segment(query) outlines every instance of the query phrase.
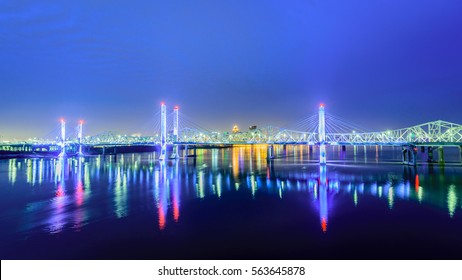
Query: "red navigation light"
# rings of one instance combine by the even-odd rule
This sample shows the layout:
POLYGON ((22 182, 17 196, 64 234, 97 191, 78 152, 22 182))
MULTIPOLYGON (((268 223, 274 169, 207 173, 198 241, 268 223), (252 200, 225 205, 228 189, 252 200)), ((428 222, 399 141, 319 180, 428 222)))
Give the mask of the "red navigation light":
POLYGON ((179 110, 179 106, 178 105, 174 107, 174 110, 179 110))
POLYGON ((159 104, 164 105, 165 105, 165 102, 163 101, 159 104))
POLYGON ((324 103, 322 103, 321 102, 320 107, 324 107, 324 103))
POLYGON ((65 119, 64 121, 64 118, 60 118, 60 122, 63 123, 64 123, 65 119))
POLYGON ((80 119, 79 124, 83 124, 84 122, 85 121, 81 120, 80 119))

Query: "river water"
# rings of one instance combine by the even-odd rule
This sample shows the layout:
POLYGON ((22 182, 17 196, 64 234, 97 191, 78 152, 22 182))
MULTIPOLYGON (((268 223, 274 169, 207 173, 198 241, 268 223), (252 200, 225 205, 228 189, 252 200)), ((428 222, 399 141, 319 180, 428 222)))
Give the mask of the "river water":
MULTIPOLYGON (((445 159, 451 162, 444 165, 420 163, 417 167, 402 166, 399 148, 383 147, 348 147, 346 153, 337 146, 328 147, 328 163, 325 167, 318 164, 316 147, 312 152, 305 146, 277 147, 278 157, 270 162, 266 161, 266 145, 249 145, 230 148, 197 150, 197 159, 191 158, 159 162, 155 153, 125 154, 62 159, 50 158, 0 160, 0 259, 460 259, 462 248, 462 170, 458 150, 446 150, 445 159)), ((426 154, 419 151, 419 158, 425 159, 426 154)))

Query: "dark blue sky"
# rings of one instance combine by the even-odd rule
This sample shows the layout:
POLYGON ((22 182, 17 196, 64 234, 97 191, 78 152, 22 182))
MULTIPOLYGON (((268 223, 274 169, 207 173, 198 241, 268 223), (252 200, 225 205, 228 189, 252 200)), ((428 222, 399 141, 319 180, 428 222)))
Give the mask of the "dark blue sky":
POLYGON ((110 131, 150 134, 149 128, 160 101, 164 100, 170 105, 180 104, 182 112, 203 126, 211 129, 228 130, 234 122, 241 126, 294 123, 315 113, 319 102, 327 103, 327 112, 341 116, 357 124, 377 130, 396 128, 438 119, 462 123, 462 1, 453 0, 441 1, 366 0, 332 1, 326 0, 250 1, 152 1, 13 1, 0 1, 0 134, 5 138, 47 135, 56 125, 58 118, 64 117, 73 124, 80 118, 86 119, 87 133, 110 131))

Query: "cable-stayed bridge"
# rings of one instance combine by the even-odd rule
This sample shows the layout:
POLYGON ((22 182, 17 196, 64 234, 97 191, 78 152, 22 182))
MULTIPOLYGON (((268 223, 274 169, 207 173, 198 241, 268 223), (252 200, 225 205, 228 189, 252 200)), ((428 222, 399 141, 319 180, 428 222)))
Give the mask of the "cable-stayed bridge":
POLYGON ((159 151, 159 159, 180 157, 179 151, 183 149, 183 155, 188 155, 188 149, 194 149, 198 146, 223 146, 241 144, 266 144, 268 148, 268 159, 275 158, 273 145, 314 145, 319 146, 320 160, 321 165, 326 163, 325 145, 341 145, 343 149, 349 145, 401 146, 403 150, 403 163, 410 164, 416 164, 416 154, 418 146, 428 149, 429 161, 433 161, 433 150, 438 149, 438 161, 444 162, 444 147, 455 146, 462 150, 462 125, 439 120, 405 128, 385 131, 372 131, 365 129, 342 118, 325 112, 325 106, 321 104, 317 113, 287 128, 268 126, 257 128, 252 128, 245 132, 222 132, 212 131, 197 124, 190 118, 180 113, 179 106, 174 106, 172 113, 167 113, 167 106, 161 102, 160 110, 155 116, 152 127, 153 135, 149 136, 129 136, 108 132, 91 136, 83 137, 83 122, 80 121, 73 135, 66 135, 66 123, 61 119, 59 130, 54 140, 34 140, 16 143, 0 143, 0 152, 4 153, 13 152, 19 153, 23 152, 59 154, 60 156, 73 155, 83 155, 91 149, 97 147, 101 148, 103 154, 108 151, 117 151, 116 147, 145 147, 151 147, 159 151), (167 156, 167 150, 172 152, 167 156))

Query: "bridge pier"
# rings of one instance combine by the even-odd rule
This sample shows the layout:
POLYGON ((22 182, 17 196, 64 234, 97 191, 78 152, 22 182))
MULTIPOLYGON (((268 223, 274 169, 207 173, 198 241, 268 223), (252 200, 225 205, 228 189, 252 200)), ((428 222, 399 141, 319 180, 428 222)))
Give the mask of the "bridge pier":
POLYGON ((270 143, 267 147, 267 160, 271 160, 274 159, 274 146, 271 144, 270 143))
POLYGON ((160 155, 159 156, 159 160, 163 160, 166 159, 167 152, 167 148, 165 143, 164 145, 161 145, 160 155))
POLYGON ((266 171, 266 177, 267 179, 271 179, 274 178, 275 173, 273 161, 269 160, 268 161, 266 171))
POLYGON ((461 165, 462 163, 462 145, 460 146, 459 147, 460 161, 461 165))
POLYGON ((366 164, 367 162, 367 149, 365 144, 363 147, 364 155, 364 160, 366 164))
POLYGON ((188 146, 190 145, 185 145, 184 152, 184 158, 193 157, 195 158, 197 155, 197 149, 196 145, 193 145, 192 150, 193 150, 193 154, 191 155, 190 156, 188 146))
POLYGON ((429 146, 428 148, 427 146, 428 153, 427 158, 427 162, 432 163, 434 162, 433 153, 433 147, 429 146))
POLYGON ((444 150, 442 146, 439 146, 438 149, 438 160, 439 164, 443 165, 445 164, 444 157, 444 150))
POLYGON ((319 162, 321 165, 325 165, 326 163, 326 146, 323 142, 323 144, 321 144, 319 148, 320 148, 320 158, 319 162))
POLYGON ((412 146, 411 148, 410 146, 409 153, 411 156, 412 161, 411 161, 410 165, 412 165, 416 166, 417 160, 417 148, 416 148, 412 146))
POLYGON ((341 160, 345 160, 346 158, 346 145, 342 145, 340 149, 339 155, 341 160))
POLYGON ((417 162, 417 149, 413 146, 403 146, 402 149, 402 163, 408 165, 413 165, 415 166, 417 162))
POLYGON ((174 144, 173 146, 173 150, 171 155, 170 158, 171 159, 178 159, 179 157, 179 146, 178 144, 174 144))

